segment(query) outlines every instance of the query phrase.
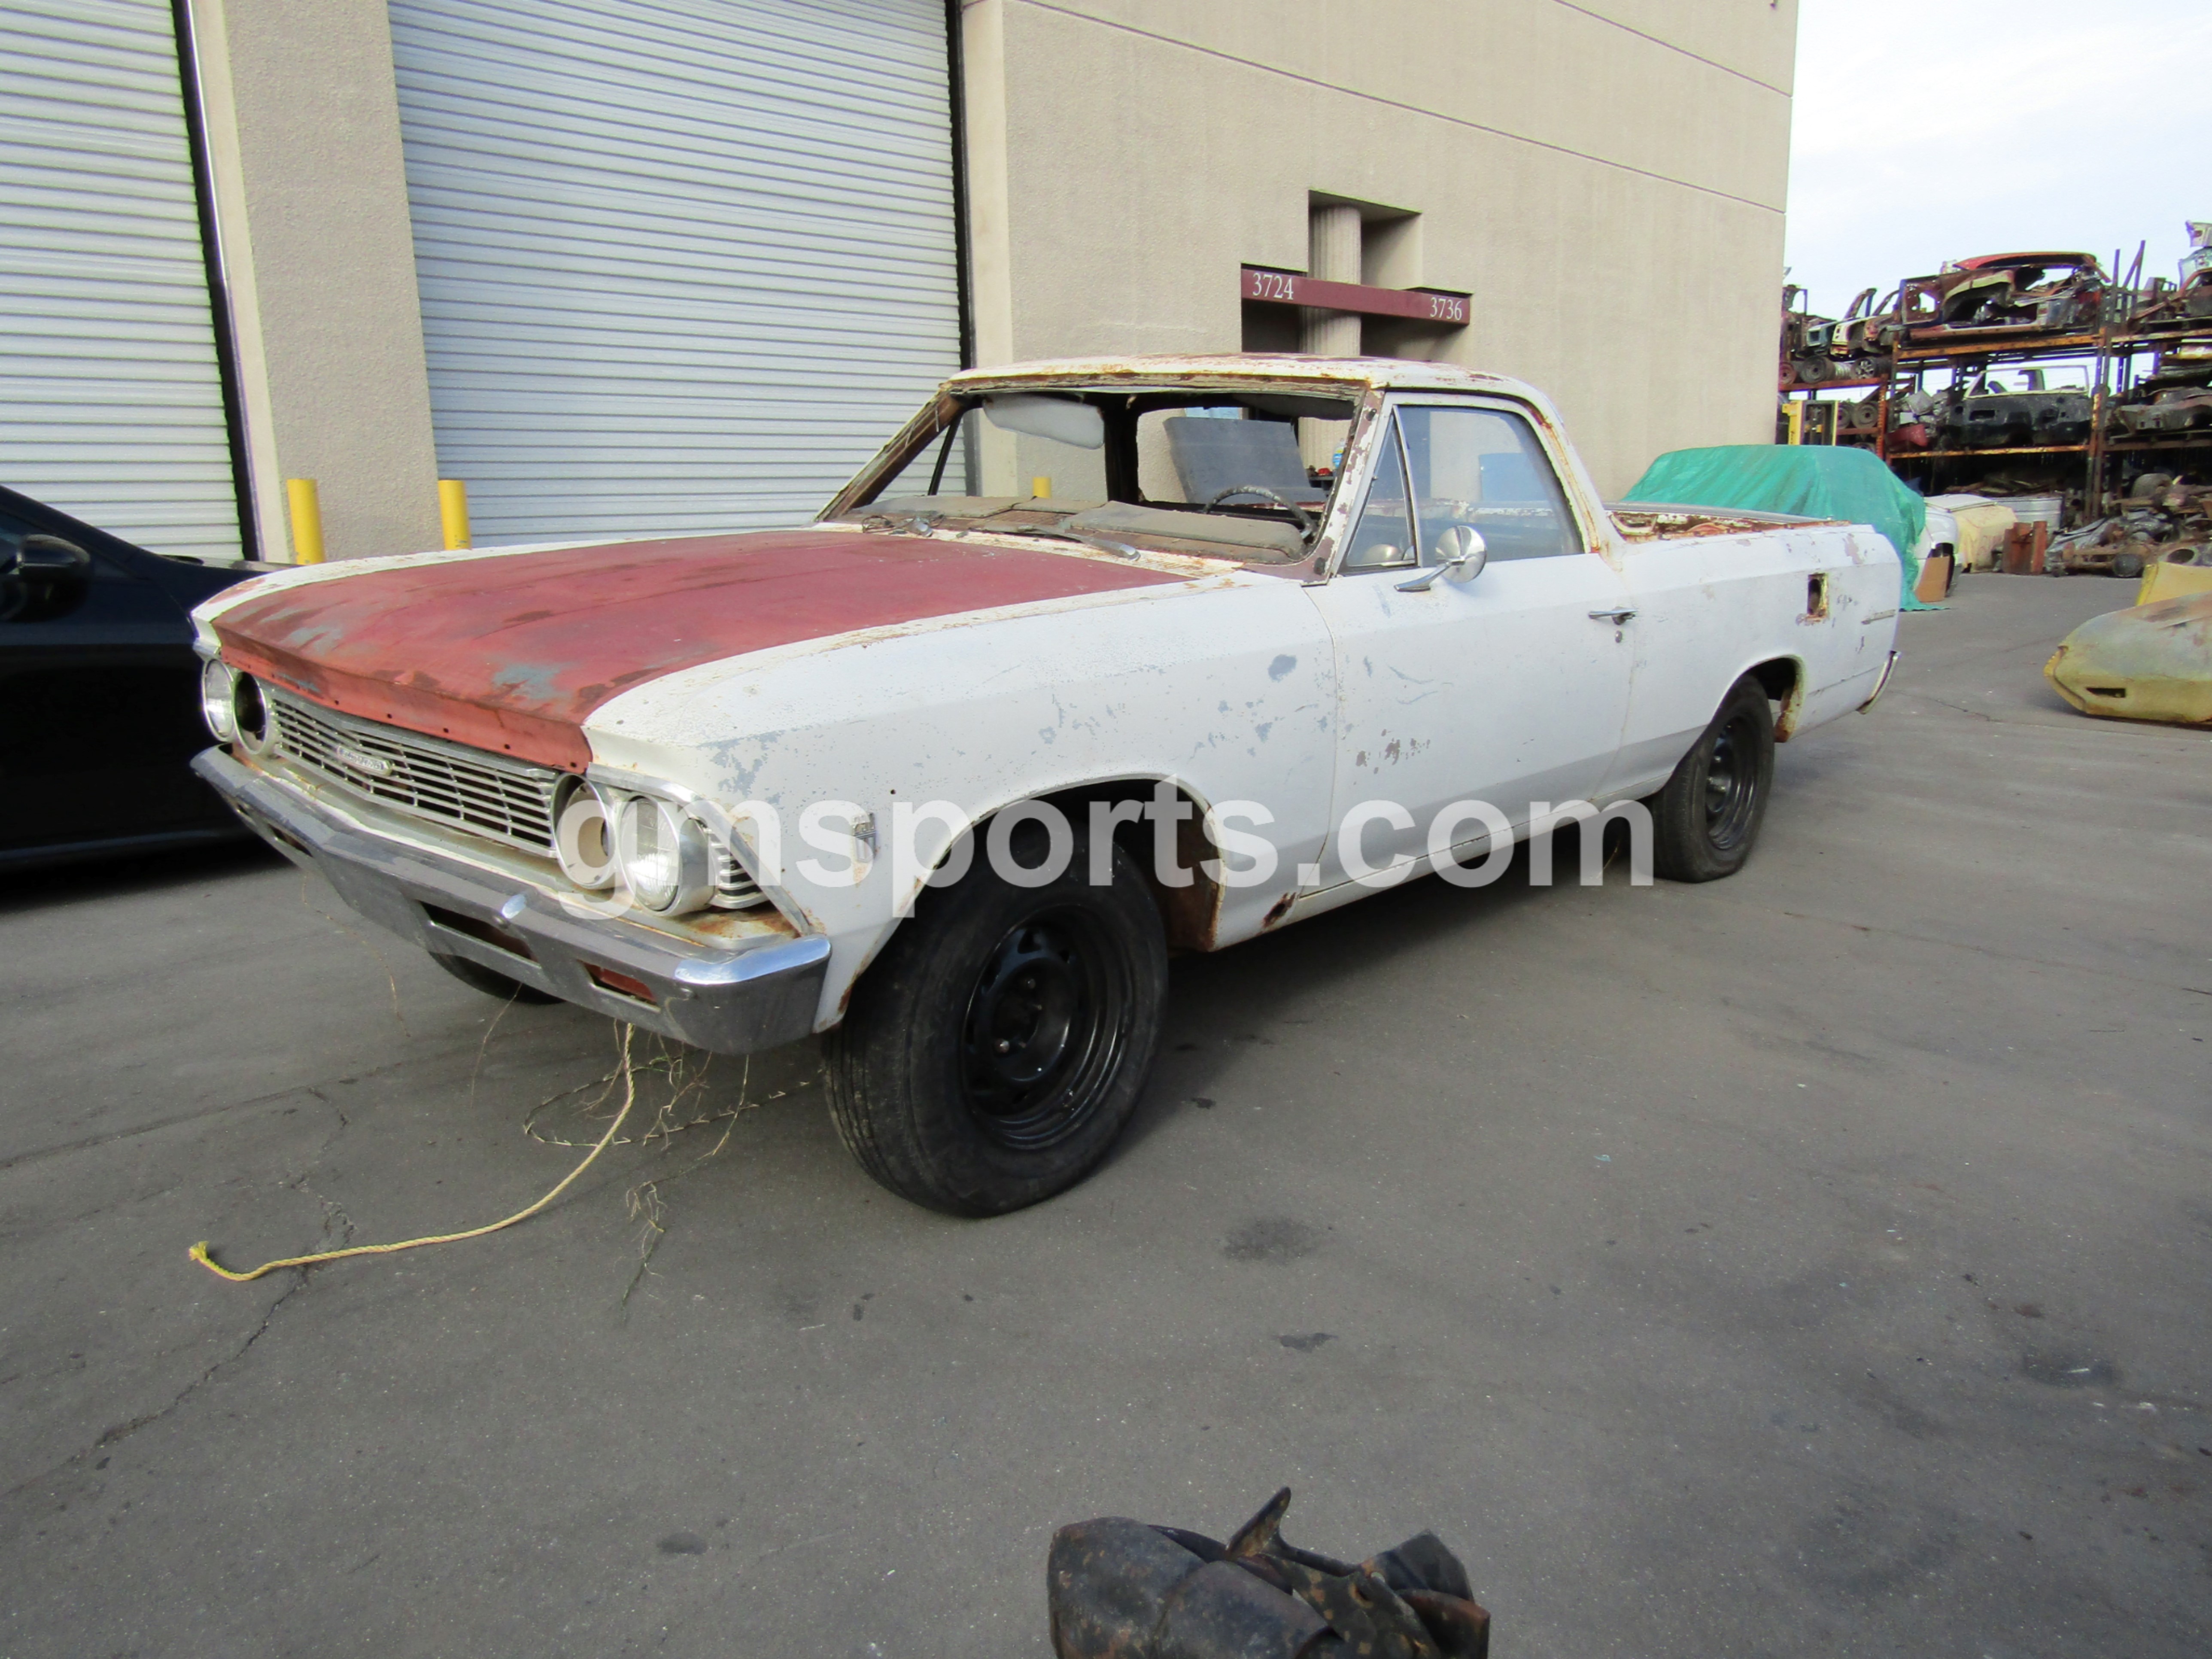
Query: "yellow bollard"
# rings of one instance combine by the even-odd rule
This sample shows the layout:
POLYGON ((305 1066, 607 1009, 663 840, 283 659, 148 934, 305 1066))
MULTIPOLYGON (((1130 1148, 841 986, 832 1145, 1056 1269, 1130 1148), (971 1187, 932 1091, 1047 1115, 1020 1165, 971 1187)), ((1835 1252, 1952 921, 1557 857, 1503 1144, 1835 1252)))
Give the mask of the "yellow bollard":
POLYGON ((1034 498, 1048 498, 1051 494, 1051 481, 1049 477, 1041 475, 1032 477, 1032 494, 1034 498))
POLYGON ((465 482, 453 479, 440 479, 437 486, 445 548, 449 550, 467 549, 472 546, 465 482))
POLYGON ((286 480, 294 562, 300 564, 319 564, 325 561, 317 481, 311 478, 290 478, 286 480))

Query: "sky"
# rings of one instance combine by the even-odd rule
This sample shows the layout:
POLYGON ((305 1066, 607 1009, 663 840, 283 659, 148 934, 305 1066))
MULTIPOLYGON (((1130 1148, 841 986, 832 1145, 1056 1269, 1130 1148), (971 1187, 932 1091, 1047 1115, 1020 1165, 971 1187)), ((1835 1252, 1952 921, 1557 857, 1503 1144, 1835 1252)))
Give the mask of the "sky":
POLYGON ((2124 265, 2146 240, 2143 275, 2172 277, 2187 246, 2184 220, 2212 221, 2212 100, 2202 88, 2205 64, 2212 62, 2211 0, 1801 0, 1785 258, 1815 313, 1838 316, 1860 289, 1876 285, 1884 295, 1904 276, 1933 272, 1943 260, 2010 251, 2089 251, 2109 266, 2115 247, 2124 247, 2124 265))

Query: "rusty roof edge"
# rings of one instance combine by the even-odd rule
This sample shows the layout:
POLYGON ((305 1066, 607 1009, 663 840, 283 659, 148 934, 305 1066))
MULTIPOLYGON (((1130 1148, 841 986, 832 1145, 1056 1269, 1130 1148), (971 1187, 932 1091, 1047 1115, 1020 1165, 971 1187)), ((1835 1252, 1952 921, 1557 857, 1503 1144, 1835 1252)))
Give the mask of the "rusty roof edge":
POLYGON ((1219 353, 1079 356, 1021 362, 969 369, 945 382, 947 391, 1065 380, 1120 380, 1161 384, 1266 381, 1368 387, 1494 391, 1540 402, 1535 389, 1516 380, 1451 364, 1419 360, 1370 357, 1339 358, 1293 354, 1219 353))

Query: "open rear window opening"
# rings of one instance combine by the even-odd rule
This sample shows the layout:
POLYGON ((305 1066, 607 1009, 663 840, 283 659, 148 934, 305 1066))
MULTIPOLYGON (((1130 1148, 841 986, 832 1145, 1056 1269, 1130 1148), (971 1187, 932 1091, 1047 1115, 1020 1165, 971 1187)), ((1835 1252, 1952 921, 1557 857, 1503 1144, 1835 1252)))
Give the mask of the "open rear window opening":
POLYGON ((1358 405, 1353 400, 1291 392, 1180 389, 1048 390, 982 393, 962 400, 953 422, 924 429, 842 518, 919 514, 949 528, 1038 526, 1246 559, 1295 560, 1306 556, 1340 469, 1340 453, 1358 405))

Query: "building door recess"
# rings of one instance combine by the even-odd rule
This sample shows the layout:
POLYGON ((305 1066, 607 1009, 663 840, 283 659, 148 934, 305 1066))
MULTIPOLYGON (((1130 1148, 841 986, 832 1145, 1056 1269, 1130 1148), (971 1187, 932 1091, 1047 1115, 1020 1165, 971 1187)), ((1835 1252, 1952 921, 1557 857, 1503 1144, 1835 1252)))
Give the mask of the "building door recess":
POLYGON ((472 0, 393 0, 390 10, 440 471, 466 483, 477 540, 504 542, 787 524, 810 517, 960 362, 960 325, 946 7, 939 0, 542 0, 526 7, 472 0))
POLYGON ((0 482, 106 531, 162 553, 225 560, 240 557, 238 494, 173 9, 168 0, 21 0, 0 10, 0 482))

